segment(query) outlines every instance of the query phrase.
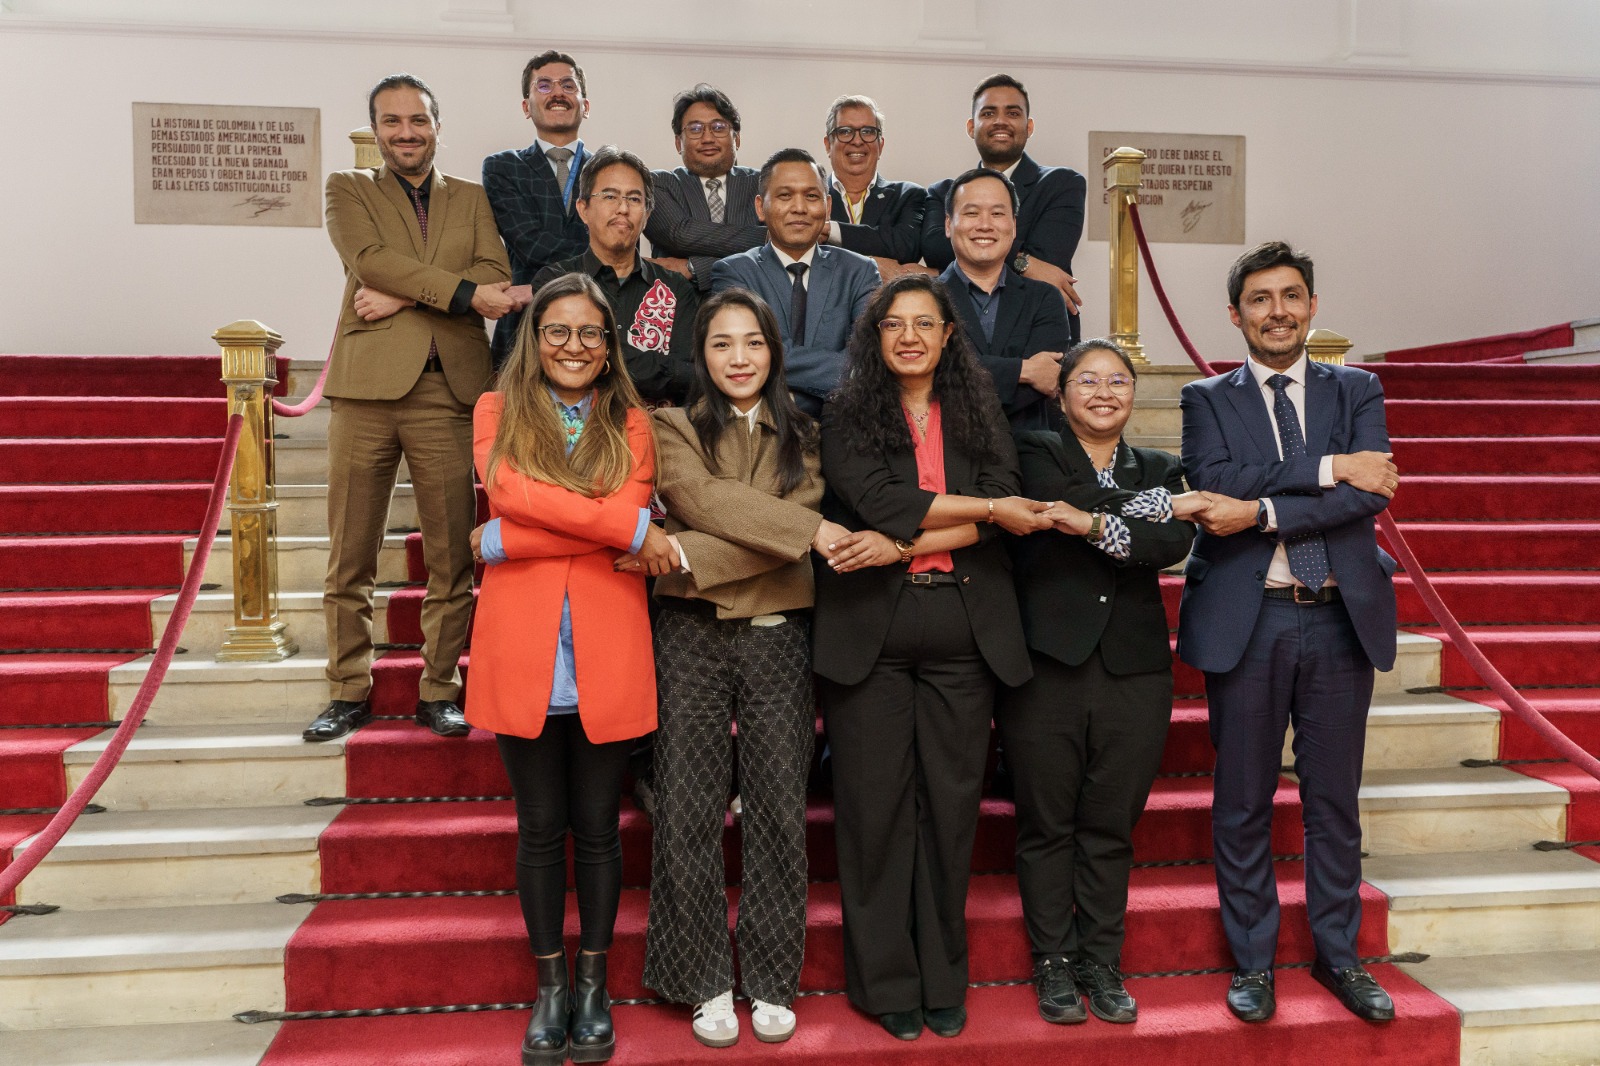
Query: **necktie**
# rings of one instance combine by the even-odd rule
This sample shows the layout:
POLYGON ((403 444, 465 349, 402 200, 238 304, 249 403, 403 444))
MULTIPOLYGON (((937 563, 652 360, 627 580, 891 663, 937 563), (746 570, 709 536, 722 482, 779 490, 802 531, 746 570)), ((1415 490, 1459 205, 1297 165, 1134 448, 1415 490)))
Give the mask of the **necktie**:
MULTIPOLYGON (((424 203, 420 189, 411 185, 408 190, 412 200, 417 217, 421 234, 424 244, 427 244, 428 228, 428 222, 427 209, 424 203)), ((430 361, 438 358, 436 340, 431 337, 428 357, 430 361)))
MULTIPOLYGON (((1324 535, 1319 531, 1292 538, 1284 542, 1291 572, 1296 578, 1313 591, 1319 591, 1331 573, 1324 535)), ((1284 459, 1299 458, 1306 456, 1305 441, 1299 419, 1286 390, 1292 379, 1282 374, 1275 374, 1266 382, 1274 391, 1274 413, 1279 433, 1281 450, 1284 459)))
POLYGON ((803 279, 808 267, 803 263, 793 263, 786 268, 793 278, 790 315, 792 338, 792 344, 797 346, 805 344, 805 324, 807 305, 807 293, 803 279))
POLYGON ((562 191, 564 208, 566 205, 566 188, 570 170, 570 161, 574 154, 571 149, 560 147, 553 147, 546 152, 547 157, 555 168, 557 183, 562 191))
POLYGON ((721 224, 724 219, 725 203, 720 191, 722 183, 721 179, 713 178, 706 181, 707 202, 710 218, 713 223, 721 224))

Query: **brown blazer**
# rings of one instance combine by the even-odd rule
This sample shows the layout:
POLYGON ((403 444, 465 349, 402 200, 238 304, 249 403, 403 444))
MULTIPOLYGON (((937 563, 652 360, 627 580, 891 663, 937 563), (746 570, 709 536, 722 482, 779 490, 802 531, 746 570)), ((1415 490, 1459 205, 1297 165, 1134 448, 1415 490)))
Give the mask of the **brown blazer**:
POLYGON ((821 520, 819 509, 823 491, 819 455, 806 456, 807 478, 786 496, 778 496, 778 458, 773 424, 764 405, 753 433, 737 422, 727 428, 718 446, 718 471, 713 474, 684 408, 665 408, 655 412, 658 454, 657 491, 667 510, 666 531, 677 536, 691 568, 690 573, 671 573, 656 580, 655 595, 708 600, 717 605, 718 618, 735 619, 811 607, 815 596, 809 552, 821 520))
POLYGON ((326 185, 326 218, 330 239, 344 264, 347 278, 325 391, 328 397, 377 400, 398 399, 410 391, 424 370, 432 337, 453 395, 463 404, 472 405, 488 386, 491 372, 489 345, 482 317, 475 312, 448 314, 449 305, 463 279, 479 284, 510 280, 509 263, 482 186, 434 170, 429 200, 429 240, 424 243, 413 205, 392 172, 383 167, 330 173, 326 185), (417 306, 372 323, 362 320, 353 309, 353 294, 363 285, 417 301, 417 306))

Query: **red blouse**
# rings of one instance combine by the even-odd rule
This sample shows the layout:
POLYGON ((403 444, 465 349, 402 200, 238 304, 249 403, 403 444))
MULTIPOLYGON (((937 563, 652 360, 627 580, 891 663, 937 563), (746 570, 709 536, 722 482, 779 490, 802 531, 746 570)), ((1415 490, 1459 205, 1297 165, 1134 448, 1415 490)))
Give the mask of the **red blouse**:
MULTIPOLYGON (((903 408, 912 437, 918 475, 918 488, 944 495, 946 487, 940 403, 936 399, 931 402, 926 422, 926 436, 920 436, 918 428, 909 410, 903 408)), ((952 555, 946 551, 914 557, 909 564, 909 573, 935 572, 954 572, 952 555)))

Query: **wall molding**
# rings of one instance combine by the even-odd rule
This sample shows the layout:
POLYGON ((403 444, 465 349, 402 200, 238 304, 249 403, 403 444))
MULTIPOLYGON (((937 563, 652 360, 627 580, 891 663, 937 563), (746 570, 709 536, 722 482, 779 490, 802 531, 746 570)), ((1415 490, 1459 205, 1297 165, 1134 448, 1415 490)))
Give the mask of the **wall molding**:
MULTIPOLYGON (((721 42, 640 40, 574 36, 562 38, 565 47, 575 52, 738 59, 762 58, 801 61, 845 61, 915 65, 940 64, 989 70, 1001 63, 1036 69, 1089 70, 1160 74, 1197 74, 1282 78, 1588 88, 1600 87, 1600 75, 1523 71, 1494 71, 1364 64, 1358 61, 1284 64, 1223 60, 1071 55, 926 47, 893 49, 721 42)), ((289 28, 50 18, 11 13, 0 0, 0 34, 11 33, 333 44, 424 44, 433 48, 501 49, 527 43, 514 29, 491 33, 473 30, 474 23, 445 23, 436 28, 379 32, 333 28, 289 28)))

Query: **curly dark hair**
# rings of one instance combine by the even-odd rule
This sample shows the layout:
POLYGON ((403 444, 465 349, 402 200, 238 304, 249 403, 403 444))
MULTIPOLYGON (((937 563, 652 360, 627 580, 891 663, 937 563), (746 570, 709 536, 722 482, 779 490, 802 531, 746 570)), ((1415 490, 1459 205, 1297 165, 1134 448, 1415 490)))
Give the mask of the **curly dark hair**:
POLYGON ((934 374, 933 395, 940 403, 944 439, 981 461, 996 462, 1005 457, 1001 438, 1009 432, 992 377, 977 358, 942 282, 923 274, 906 274, 883 283, 853 327, 840 386, 830 396, 832 431, 843 435, 855 449, 865 454, 911 451, 913 444, 902 406, 898 383, 882 358, 878 323, 887 315, 896 297, 905 292, 927 292, 936 301, 942 320, 955 325, 934 374))

